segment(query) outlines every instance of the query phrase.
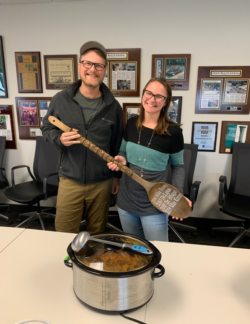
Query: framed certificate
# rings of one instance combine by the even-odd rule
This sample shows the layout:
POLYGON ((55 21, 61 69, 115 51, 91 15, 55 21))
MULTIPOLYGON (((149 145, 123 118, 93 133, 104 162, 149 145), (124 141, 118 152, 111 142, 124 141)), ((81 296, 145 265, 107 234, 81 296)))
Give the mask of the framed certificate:
POLYGON ((8 96, 7 86, 6 77, 5 64, 4 60, 4 56, 3 45, 2 36, 0 36, 0 98, 7 98, 8 96))
POLYGON ((151 77, 162 77, 166 79, 173 90, 189 90, 189 82, 190 66, 191 54, 153 54, 152 57, 152 70, 151 77))
POLYGON ((20 93, 41 93, 43 92, 42 88, 41 69, 40 56, 40 52, 15 52, 16 68, 17 75, 18 91, 20 93))
POLYGON ((46 89, 62 89, 67 88, 71 84, 76 81, 78 76, 77 67, 77 55, 44 55, 45 76, 46 78, 46 89))
POLYGON ((213 152, 215 152, 216 148, 216 144, 217 132, 218 122, 193 122, 192 125, 192 136, 191 143, 193 144, 197 144, 198 146, 198 151, 213 152))
POLYGON ((248 121, 222 121, 220 147, 219 153, 228 153, 228 154, 232 153, 233 147, 234 142, 246 143, 250 143, 250 122, 248 121))

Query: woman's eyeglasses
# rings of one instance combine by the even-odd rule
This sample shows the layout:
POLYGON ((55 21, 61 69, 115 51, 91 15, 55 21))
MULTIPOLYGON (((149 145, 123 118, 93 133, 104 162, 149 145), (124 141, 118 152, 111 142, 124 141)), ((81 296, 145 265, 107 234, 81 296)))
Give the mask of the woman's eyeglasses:
POLYGON ((153 97, 155 98, 153 99, 157 102, 161 102, 165 100, 166 99, 168 98, 158 94, 154 95, 151 91, 145 90, 144 89, 143 94, 146 97, 144 98, 151 99, 153 97))

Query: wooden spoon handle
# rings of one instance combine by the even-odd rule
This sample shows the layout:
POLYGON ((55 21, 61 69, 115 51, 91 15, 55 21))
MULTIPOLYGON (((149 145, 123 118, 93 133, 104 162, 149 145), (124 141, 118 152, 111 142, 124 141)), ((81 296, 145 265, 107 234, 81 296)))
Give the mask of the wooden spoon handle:
MULTIPOLYGON (((84 137, 80 135, 79 141, 86 147, 108 162, 112 162, 118 166, 120 170, 126 174, 128 176, 132 177, 134 173, 131 169, 121 163, 117 161, 110 155, 104 151, 88 140, 84 137)), ((51 123, 57 127, 65 132, 69 132, 73 131, 73 129, 67 126, 55 117, 51 116, 48 117, 48 118, 50 122, 51 123)))

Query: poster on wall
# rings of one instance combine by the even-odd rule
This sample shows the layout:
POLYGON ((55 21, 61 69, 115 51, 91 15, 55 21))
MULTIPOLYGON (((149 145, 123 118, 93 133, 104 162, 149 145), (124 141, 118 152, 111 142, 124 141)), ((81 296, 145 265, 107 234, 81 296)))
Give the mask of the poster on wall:
POLYGON ((108 86, 114 96, 119 97, 136 97, 140 96, 140 68, 141 48, 127 48, 125 49, 107 49, 107 59, 108 61, 107 72, 104 79, 104 83, 108 86))
POLYGON ((166 79, 172 90, 189 90, 189 82, 190 66, 191 54, 153 54, 152 57, 152 65, 151 76, 152 78, 157 77, 162 77, 166 79))
POLYGON ((250 143, 250 122, 246 121, 222 121, 221 136, 220 145, 220 149, 219 153, 232 153, 234 143, 236 142, 243 143, 250 143))
POLYGON ((197 91, 195 113, 198 114, 249 114, 250 106, 249 94, 250 66, 234 66, 230 67, 199 67, 198 70, 197 91))
POLYGON ((21 93, 42 93, 42 84, 41 71, 40 52, 15 52, 16 70, 17 74, 18 92, 21 93))
POLYGON ((14 120, 13 107, 10 105, 0 105, 0 136, 5 136, 6 138, 6 149, 17 149, 16 140, 15 125, 14 120))
POLYGON ((1 35, 0 38, 0 98, 7 98, 8 96, 7 86, 6 77, 5 64, 4 57, 3 44, 3 40, 1 35))
POLYGON ((50 97, 16 97, 16 107, 18 120, 19 138, 22 139, 28 139, 32 140, 36 138, 36 136, 42 136, 42 133, 40 129, 41 125, 42 125, 43 119, 47 112, 50 102, 52 98, 50 97))

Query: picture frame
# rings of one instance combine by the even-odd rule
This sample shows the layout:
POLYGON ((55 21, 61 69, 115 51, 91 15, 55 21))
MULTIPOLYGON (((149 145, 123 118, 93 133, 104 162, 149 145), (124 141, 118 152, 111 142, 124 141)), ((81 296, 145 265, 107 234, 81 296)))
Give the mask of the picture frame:
MULTIPOLYGON (((173 96, 169 108, 168 113, 168 117, 175 122, 179 124, 181 123, 182 100, 182 96, 173 96)), ((128 119, 137 115, 139 115, 141 106, 141 103, 123 103, 123 112, 124 128, 126 124, 128 119)))
POLYGON ((108 87, 112 93, 116 97, 140 97, 140 72, 141 48, 126 48, 124 49, 107 49, 108 70, 106 82, 108 87))
POLYGON ((78 77, 77 60, 77 55, 44 55, 45 81, 46 79, 46 89, 64 89, 76 81, 78 77))
POLYGON ((52 97, 16 97, 16 109, 18 121, 19 137, 21 139, 25 139, 32 140, 36 139, 36 136, 41 136, 42 134, 40 130, 40 126, 42 125, 42 121, 47 112, 52 97))
POLYGON ((15 52, 16 70, 17 75, 18 93, 43 93, 42 84, 41 69, 40 52, 15 52))
POLYGON ((152 54, 152 65, 151 76, 152 78, 157 77, 161 77, 165 78, 168 82, 172 90, 188 90, 189 88, 190 63, 191 59, 191 54, 152 54))
POLYGON ((198 114, 249 114, 250 108, 249 90, 250 86, 250 66, 209 66, 198 67, 197 92, 196 95, 196 100, 195 113, 198 114))
POLYGON ((3 43, 3 39, 1 35, 0 37, 0 98, 8 98, 8 94, 6 78, 5 62, 4 57, 3 43))
POLYGON ((216 150, 217 132, 218 126, 218 122, 193 122, 192 125, 192 133, 191 144, 197 144, 198 146, 198 151, 209 152, 215 152, 216 150))
POLYGON ((15 124, 13 110, 13 106, 11 105, 0 105, 0 136, 5 136, 6 138, 6 149, 17 149, 16 134, 15 128, 15 124))
POLYGON ((220 146, 219 153, 222 153, 231 154, 233 150, 233 146, 234 142, 249 143, 250 143, 250 121, 222 121, 221 131, 220 146))

